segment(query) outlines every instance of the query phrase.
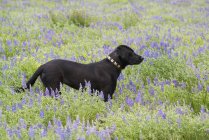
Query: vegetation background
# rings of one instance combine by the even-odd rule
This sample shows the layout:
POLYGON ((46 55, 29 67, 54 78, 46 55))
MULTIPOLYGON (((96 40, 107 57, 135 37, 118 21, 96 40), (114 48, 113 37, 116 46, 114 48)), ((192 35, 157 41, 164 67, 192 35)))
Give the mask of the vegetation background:
POLYGON ((209 0, 92 0, 14 0, 0 0, 0 139, 90 139, 139 139, 168 140, 191 139, 203 140, 209 139, 209 31, 209 0), (77 91, 63 85, 62 90, 62 96, 56 99, 44 95, 45 90, 39 79, 29 91, 21 93, 14 93, 14 87, 22 86, 40 65, 50 60, 59 58, 84 63, 88 63, 98 61, 104 58, 119 44, 127 44, 146 59, 140 66, 127 67, 119 77, 117 88, 114 94, 114 99, 105 104, 100 96, 91 96, 86 92, 77 91))

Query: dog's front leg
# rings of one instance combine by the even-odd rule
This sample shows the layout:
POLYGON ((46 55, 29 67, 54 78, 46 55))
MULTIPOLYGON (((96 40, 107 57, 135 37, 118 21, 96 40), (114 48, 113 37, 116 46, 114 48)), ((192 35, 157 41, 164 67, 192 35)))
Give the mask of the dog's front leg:
POLYGON ((107 102, 109 98, 108 94, 109 95, 110 95, 111 100, 112 98, 112 97, 114 90, 113 91, 111 86, 110 86, 106 87, 106 88, 102 90, 104 95, 104 101, 107 102))

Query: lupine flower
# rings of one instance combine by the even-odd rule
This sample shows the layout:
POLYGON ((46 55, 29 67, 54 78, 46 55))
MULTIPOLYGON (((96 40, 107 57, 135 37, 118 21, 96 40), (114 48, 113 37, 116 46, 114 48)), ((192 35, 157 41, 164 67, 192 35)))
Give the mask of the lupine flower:
POLYGON ((161 109, 159 110, 158 111, 158 115, 162 117, 162 119, 166 119, 166 115, 161 109))
POLYGON ((43 137, 47 136, 47 130, 45 129, 44 128, 41 132, 41 137, 43 137))
POLYGON ((147 82, 149 86, 151 82, 150 78, 147 78, 147 82))
POLYGON ((160 85, 161 87, 161 91, 164 92, 164 83, 163 81, 160 85))
POLYGON ((155 93, 154 88, 152 87, 150 87, 149 90, 150 95, 153 96, 155 93))
POLYGON ((126 98, 126 102, 129 107, 132 107, 134 105, 134 101, 130 98, 127 96, 126 98))
POLYGON ((48 122, 47 130, 49 130, 53 127, 51 123, 51 121, 48 122))
POLYGON ((7 129, 7 133, 11 139, 13 137, 13 133, 12 129, 7 129))
POLYGON ((157 86, 159 82, 158 83, 158 78, 156 76, 154 79, 154 85, 157 86))
POLYGON ((180 115, 183 115, 184 113, 181 108, 176 108, 176 113, 180 115))
POLYGON ((18 138, 21 139, 22 138, 21 133, 21 129, 18 127, 15 132, 18 138))
POLYGON ((30 125, 28 132, 28 136, 29 134, 30 138, 34 138, 35 132, 34 133, 34 128, 31 126, 30 125))
POLYGON ((47 96, 51 95, 50 94, 48 88, 46 88, 44 95, 47 96))
POLYGON ((29 107, 32 107, 33 105, 33 100, 34 99, 30 98, 29 105, 29 107))
POLYGON ((42 108, 40 111, 40 117, 43 118, 44 118, 44 110, 42 108))
POLYGON ((174 80, 172 81, 175 87, 179 86, 178 85, 178 81, 176 80, 174 80))
POLYGON ((23 74, 22 81, 22 86, 23 88, 27 88, 26 81, 26 79, 24 75, 23 74))
POLYGON ((178 125, 179 129, 181 126, 181 119, 179 117, 176 121, 178 125))
POLYGON ((138 91, 137 98, 136 96, 135 102, 138 103, 142 104, 143 100, 143 98, 141 92, 142 91, 138 91))
POLYGON ((203 87, 201 83, 198 82, 198 90, 201 91, 202 91, 203 87))
POLYGON ((12 106, 12 112, 16 112, 17 111, 16 106, 16 104, 15 104, 13 105, 12 106))
POLYGON ((19 123, 20 127, 26 129, 27 128, 27 124, 26 126, 24 119, 20 118, 19 121, 19 123))
POLYGON ((7 111, 10 111, 10 106, 7 105, 6 108, 7 111))
POLYGON ((104 99, 104 95, 102 91, 99 93, 99 97, 102 99, 104 99))
POLYGON ((205 113, 206 111, 205 107, 203 106, 201 106, 201 110, 200 111, 201 113, 205 113))
POLYGON ((11 47, 12 45, 12 41, 10 40, 5 41, 7 42, 7 46, 11 47))

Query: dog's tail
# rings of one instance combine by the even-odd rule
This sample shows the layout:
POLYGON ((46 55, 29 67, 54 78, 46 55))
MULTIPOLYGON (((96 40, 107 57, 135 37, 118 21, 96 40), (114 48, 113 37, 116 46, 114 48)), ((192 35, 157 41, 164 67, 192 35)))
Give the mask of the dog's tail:
POLYGON ((30 85, 32 87, 40 74, 43 72, 43 65, 39 67, 32 76, 26 83, 26 87, 20 87, 15 89, 16 92, 21 92, 25 90, 26 89, 30 89, 30 85))

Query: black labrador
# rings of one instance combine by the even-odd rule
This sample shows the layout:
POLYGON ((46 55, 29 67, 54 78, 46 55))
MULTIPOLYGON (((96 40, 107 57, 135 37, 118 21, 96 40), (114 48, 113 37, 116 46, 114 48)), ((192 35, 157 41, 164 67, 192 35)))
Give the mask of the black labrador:
POLYGON ((82 64, 75 62, 64 60, 58 59, 52 60, 40 66, 33 75, 26 83, 26 87, 22 87, 15 91, 20 91, 21 88, 24 92, 24 89, 29 89, 35 82, 39 75, 44 86, 48 89, 50 94, 53 91, 60 91, 60 83, 65 84, 75 89, 79 89, 80 85, 85 86, 85 82, 88 81, 91 83, 91 90, 102 91, 104 96, 104 102, 108 101, 108 94, 111 99, 116 87, 117 79, 120 74, 122 69, 123 69, 128 65, 136 65, 142 62, 144 58, 138 55, 129 47, 125 45, 120 45, 111 53, 110 53, 108 57, 98 62, 87 64, 82 64))

